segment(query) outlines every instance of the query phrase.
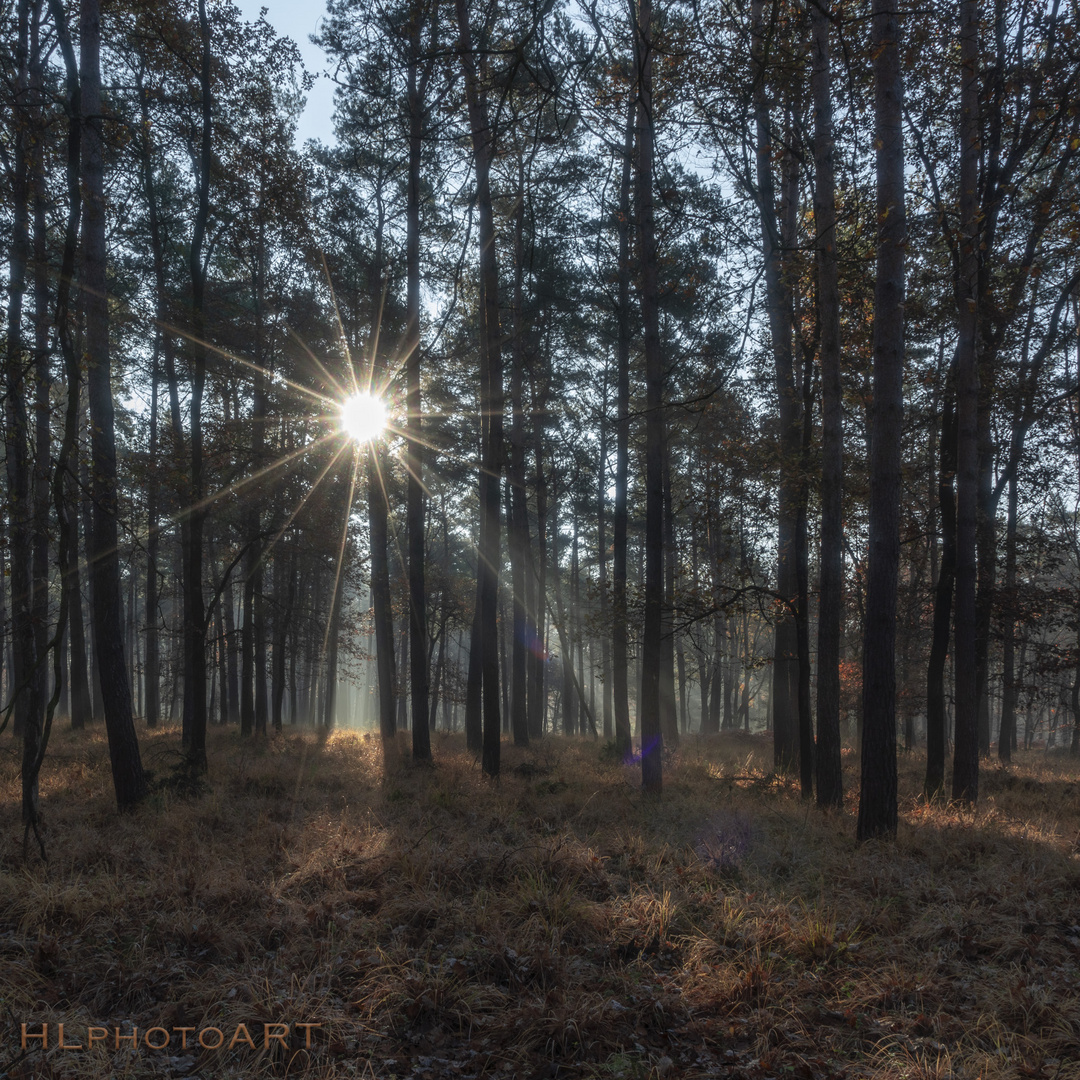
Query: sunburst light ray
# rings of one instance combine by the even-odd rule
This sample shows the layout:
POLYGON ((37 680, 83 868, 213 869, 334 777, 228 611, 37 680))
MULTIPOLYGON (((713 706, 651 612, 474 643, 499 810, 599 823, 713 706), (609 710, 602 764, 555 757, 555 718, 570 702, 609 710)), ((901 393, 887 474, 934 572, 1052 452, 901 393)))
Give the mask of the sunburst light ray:
POLYGON ((325 664, 327 659, 329 638, 335 613, 336 599, 341 580, 351 512, 356 490, 360 447, 355 446, 350 481, 349 494, 344 510, 344 517, 339 546, 333 593, 323 639, 321 664, 325 664))
MULTIPOLYGON (((335 403, 335 399, 289 379, 281 374, 269 370, 247 359, 200 338, 188 331, 159 320, 153 320, 159 328, 209 350, 220 357, 229 360, 263 375, 269 379, 279 379, 292 389, 331 407, 335 403)), ((328 377, 328 381, 336 387, 336 382, 328 377)), ((290 327, 288 332, 293 333, 290 327)))

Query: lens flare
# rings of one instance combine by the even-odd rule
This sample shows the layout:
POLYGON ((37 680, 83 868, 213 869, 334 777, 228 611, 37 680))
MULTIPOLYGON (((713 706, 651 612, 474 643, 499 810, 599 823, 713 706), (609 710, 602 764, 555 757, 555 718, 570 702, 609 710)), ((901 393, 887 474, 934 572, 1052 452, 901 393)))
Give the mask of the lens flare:
POLYGON ((369 442, 379 437, 387 426, 388 413, 385 403, 379 398, 363 391, 346 399, 341 405, 339 421, 341 431, 355 442, 369 442))

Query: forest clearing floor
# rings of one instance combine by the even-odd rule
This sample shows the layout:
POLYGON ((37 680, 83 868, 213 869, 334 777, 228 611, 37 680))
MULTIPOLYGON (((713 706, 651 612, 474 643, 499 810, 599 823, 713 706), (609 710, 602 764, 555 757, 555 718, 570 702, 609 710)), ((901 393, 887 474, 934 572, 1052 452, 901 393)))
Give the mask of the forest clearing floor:
MULTIPOLYGON (((845 752, 846 805, 828 814, 801 802, 795 783, 771 776, 771 741, 760 736, 687 737, 666 757, 663 798, 643 797, 638 766, 612 761, 596 743, 551 738, 526 751, 503 744, 503 778, 488 782, 458 737, 435 736, 433 768, 411 765, 404 735, 384 766, 380 742, 350 732, 242 741, 233 729, 210 731, 210 791, 187 799, 162 788, 134 814, 116 815, 104 732, 55 732, 41 779, 50 863, 22 859, 17 744, 7 740, 0 755, 0 1077, 368 1077, 377 1080, 471 1078, 645 1078, 989 1080, 1080 1077, 1080 762, 1043 751, 1022 752, 1008 771, 984 761, 979 808, 973 813, 921 800, 922 755, 900 755, 900 831, 896 842, 854 845, 857 760, 845 752), (50 1037, 20 1045, 22 1026, 50 1037)), ((178 755, 178 733, 167 730, 141 733, 146 764, 162 777, 178 755)))

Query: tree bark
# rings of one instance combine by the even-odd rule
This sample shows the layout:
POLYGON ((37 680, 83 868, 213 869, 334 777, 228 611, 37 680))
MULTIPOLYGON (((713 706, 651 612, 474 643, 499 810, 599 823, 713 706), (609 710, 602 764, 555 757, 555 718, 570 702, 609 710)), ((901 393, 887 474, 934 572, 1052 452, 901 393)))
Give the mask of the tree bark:
POLYGON ((891 0, 873 0, 872 26, 875 103, 877 246, 873 341, 873 398, 870 476, 869 555, 863 665, 863 728, 860 797, 857 840, 896 835, 897 805, 895 640, 899 552, 900 458, 903 410, 904 318, 906 218, 904 200, 904 158, 902 117, 903 89, 897 11, 891 0))
POLYGON ((22 328, 22 314, 30 249, 28 160, 30 143, 28 89, 30 0, 19 0, 17 9, 16 76, 15 91, 11 235, 8 276, 7 351, 5 378, 6 402, 6 469, 8 481, 12 626, 12 682, 15 736, 23 737, 29 716, 37 711, 31 687, 36 659, 31 605, 32 559, 29 447, 29 427, 26 408, 25 363, 22 328))
POLYGON ((415 0, 410 16, 407 102, 409 118, 409 145, 406 220, 406 332, 404 341, 407 396, 407 529, 410 635, 409 667, 412 715, 412 756, 416 761, 430 761, 428 628, 427 623, 427 598, 424 572, 425 537, 423 417, 421 412, 420 263, 421 155, 424 130, 424 99, 430 62, 422 76, 418 71, 421 61, 421 8, 419 0, 415 0))
POLYGON ((490 178, 494 147, 494 137, 482 75, 485 52, 474 43, 469 21, 468 0, 455 0, 461 55, 473 149, 477 209, 479 218, 481 334, 481 410, 485 419, 480 472, 481 500, 481 529, 478 574, 483 715, 483 771, 490 777, 498 776, 500 769, 500 731, 498 628, 498 591, 501 537, 500 489, 503 451, 503 380, 499 312, 498 271, 490 178))
POLYGON ((946 713, 945 670, 948 652, 956 563, 956 505, 954 487, 956 468, 957 438, 955 400, 955 368, 951 368, 947 380, 943 405, 939 446, 938 503, 942 536, 942 547, 935 591, 932 639, 927 671, 927 761, 924 792, 930 799, 944 792, 946 747, 946 713))
POLYGON ((200 67, 201 112, 200 150, 196 168, 197 207, 189 256, 189 273, 192 289, 191 312, 191 359, 189 507, 184 579, 185 607, 184 617, 185 671, 184 745, 188 767, 194 773, 206 772, 206 736, 207 714, 206 685, 206 627, 203 592, 203 539, 205 511, 202 505, 204 469, 202 411, 207 363, 204 310, 206 278, 203 249, 208 218, 212 160, 212 118, 210 29, 205 0, 199 0, 198 13, 202 49, 200 67))
POLYGON ((514 218, 514 246, 513 319, 511 390, 510 479, 509 551, 511 566, 512 606, 512 636, 510 720, 515 746, 524 746, 529 744, 527 665, 531 637, 526 600, 526 568, 528 560, 529 536, 525 465, 524 369, 525 363, 523 309, 525 189, 524 164, 519 163, 517 209, 514 218))
POLYGON ((658 300, 658 264, 654 231, 653 174, 654 141, 652 83, 652 0, 639 0, 635 30, 635 47, 638 83, 636 191, 640 262, 640 296, 644 343, 646 400, 646 474, 645 587, 640 708, 642 777, 644 791, 657 796, 662 791, 661 660, 664 598, 663 467, 665 448, 665 424, 663 408, 664 372, 660 338, 658 300))
POLYGON ((117 524, 117 490, 114 412, 112 397, 106 264, 106 225, 104 195, 104 156, 100 64, 100 16, 98 0, 81 0, 80 17, 81 100, 85 123, 82 141, 83 235, 82 279, 89 405, 92 428, 91 445, 93 507, 92 511, 91 564, 95 658, 100 680, 116 799, 121 810, 141 803, 148 790, 133 721, 131 693, 124 653, 117 524))
POLYGON ((961 76, 960 167, 959 209, 961 240, 959 279, 957 284, 958 338, 956 350, 958 435, 957 446, 957 546, 955 599, 954 662, 956 703, 952 798, 968 804, 977 801, 979 764, 976 623, 976 550, 979 472, 978 420, 979 378, 977 353, 979 244, 978 191, 980 120, 979 114, 978 29, 978 0, 963 0, 960 9, 961 76))
POLYGON ((629 379, 631 334, 629 289, 630 285, 630 199, 636 115, 636 97, 632 96, 629 103, 624 140, 618 215, 618 332, 616 370, 616 460, 613 517, 613 557, 612 624, 614 737, 616 755, 624 760, 631 752, 631 730, 629 714, 628 673, 627 579, 628 492, 629 454, 629 379))
POLYGON ((664 577, 665 600, 662 615, 661 669, 660 675, 661 729, 665 744, 674 747, 678 745, 679 737, 675 683, 675 650, 674 603, 676 575, 675 518, 672 498, 670 452, 670 440, 665 448, 663 466, 663 501, 665 558, 664 577))
POLYGON ((824 1, 809 4, 813 54, 812 89, 814 104, 815 219, 822 400, 820 566, 817 680, 817 731, 816 764, 817 802, 819 807, 843 806, 840 724, 840 678, 839 674, 843 571, 843 424, 841 369, 840 303, 836 225, 834 147, 829 35, 830 7, 824 1))
POLYGON ((784 152, 783 229, 777 220, 772 170, 773 138, 766 81, 768 43, 764 29, 764 0, 752 0, 753 43, 752 47, 755 90, 756 170, 763 245, 767 306, 778 397, 780 474, 777 495, 777 592, 780 598, 775 621, 772 703, 775 768, 783 773, 794 768, 799 758, 798 733, 798 637, 793 613, 797 589, 796 572, 797 462, 800 456, 800 419, 793 367, 791 294, 785 244, 794 212, 793 154, 784 152))
MULTIPOLYGON (((599 463, 597 473, 597 537, 598 583, 601 634, 602 729, 605 740, 611 740, 613 735, 612 695, 610 653, 611 615, 611 600, 608 589, 607 524, 606 504, 607 496, 609 429, 608 409, 609 405, 609 392, 608 369, 604 369, 599 438, 599 463)), ((682 655, 680 650, 680 681, 682 677, 682 655)))

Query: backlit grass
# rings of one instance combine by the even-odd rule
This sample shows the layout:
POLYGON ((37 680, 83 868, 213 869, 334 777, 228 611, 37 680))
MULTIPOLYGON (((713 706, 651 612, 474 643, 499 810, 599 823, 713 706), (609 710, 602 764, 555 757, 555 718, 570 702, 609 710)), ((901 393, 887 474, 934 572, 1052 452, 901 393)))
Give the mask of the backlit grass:
MULTIPOLYGON (((687 739, 665 762, 665 794, 659 803, 643 798, 634 768, 604 761, 599 746, 553 739, 526 753, 504 747, 504 778, 492 785, 455 739, 436 739, 434 768, 412 768, 404 741, 385 764, 378 741, 342 733, 323 741, 310 734, 250 744, 219 729, 210 736, 211 793, 189 801, 163 790, 135 814, 115 814, 103 733, 55 733, 41 781, 50 863, 22 865, 17 752, 9 741, 0 757, 0 990, 3 1018, 0 1075, 57 1077, 230 1076, 504 1077, 963 1078, 1068 1077, 1080 1055, 1080 796, 1075 760, 1031 751, 1009 771, 987 768, 976 813, 921 802, 921 757, 901 757, 901 830, 897 842, 854 845, 855 757, 846 756, 846 809, 826 815, 802 803, 793 784, 770 776, 771 745, 762 738, 687 739), (132 1027, 223 1031, 224 1048, 116 1046, 112 1034, 132 1027), (49 1023, 50 1047, 20 1050, 21 1023, 35 1033, 49 1023), (289 1037, 264 1044, 264 1024, 289 1024, 289 1037), (86 1048, 88 1026, 105 1027, 109 1037, 86 1048), (55 1046, 60 1022, 79 1051, 55 1046), (241 1023, 253 1042, 227 1045, 241 1023), (308 1047, 300 1023, 314 1023, 308 1047)), ((144 757, 160 776, 175 756, 176 732, 143 734, 144 757)))

